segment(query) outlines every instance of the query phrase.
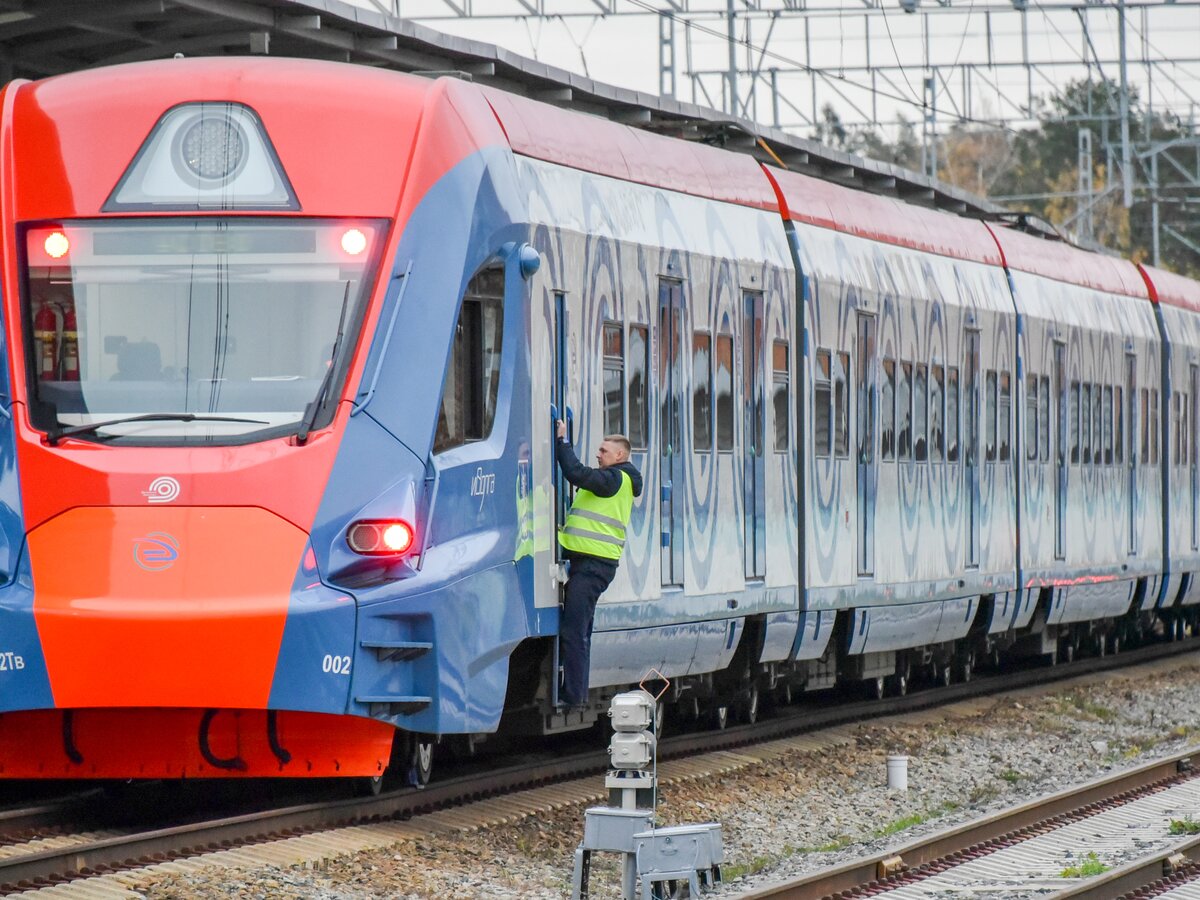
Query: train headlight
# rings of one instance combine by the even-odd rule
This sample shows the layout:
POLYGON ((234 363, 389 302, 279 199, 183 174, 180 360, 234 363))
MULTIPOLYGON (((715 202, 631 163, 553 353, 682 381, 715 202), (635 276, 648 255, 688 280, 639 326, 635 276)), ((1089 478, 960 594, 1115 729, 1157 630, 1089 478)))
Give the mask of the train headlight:
POLYGON ((43 243, 44 248, 47 255, 54 259, 61 259, 68 253, 70 245, 67 236, 61 231, 55 230, 46 237, 43 243))
POLYGON ((199 113, 181 129, 177 147, 178 160, 194 177, 207 182, 228 179, 234 176, 247 159, 246 135, 237 123, 227 116, 199 113))
POLYGON ((181 104, 165 111, 131 162, 102 208, 105 212, 156 210, 236 209, 300 210, 300 204, 260 118, 252 108, 239 103, 207 101, 181 104))
POLYGON ((400 555, 406 553, 414 546, 415 534, 413 527, 404 520, 364 520, 353 523, 347 531, 347 543, 355 553, 366 555, 400 555))

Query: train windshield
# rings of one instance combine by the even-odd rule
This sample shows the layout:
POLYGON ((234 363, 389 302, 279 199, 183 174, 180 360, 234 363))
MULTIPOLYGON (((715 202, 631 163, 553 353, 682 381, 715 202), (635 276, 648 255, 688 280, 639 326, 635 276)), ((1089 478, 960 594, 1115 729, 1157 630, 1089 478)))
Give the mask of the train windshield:
POLYGON ((386 229, 381 222, 282 219, 204 219, 107 220, 32 227, 25 231, 25 322, 33 424, 54 439, 65 435, 116 444, 242 443, 306 431, 329 423, 345 376, 386 229))

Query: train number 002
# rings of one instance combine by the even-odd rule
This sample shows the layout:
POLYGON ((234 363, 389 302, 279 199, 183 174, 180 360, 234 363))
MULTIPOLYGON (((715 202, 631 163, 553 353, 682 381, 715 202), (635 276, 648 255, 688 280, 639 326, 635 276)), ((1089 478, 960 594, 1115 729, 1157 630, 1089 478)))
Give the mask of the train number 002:
POLYGON ((349 675, 351 670, 351 656, 331 655, 327 654, 323 657, 322 664, 322 671, 328 674, 349 675))

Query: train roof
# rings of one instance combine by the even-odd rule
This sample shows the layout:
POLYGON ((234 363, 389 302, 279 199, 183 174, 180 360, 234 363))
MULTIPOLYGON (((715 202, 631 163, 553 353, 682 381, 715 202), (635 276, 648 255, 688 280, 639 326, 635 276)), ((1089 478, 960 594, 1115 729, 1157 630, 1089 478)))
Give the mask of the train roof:
POLYGON ((1156 267, 1138 264, 1139 269, 1147 285, 1152 300, 1158 303, 1183 308, 1195 312, 1200 312, 1200 282, 1156 267))
POLYGON ((1005 263, 1010 269, 1037 275, 1110 293, 1145 299, 1150 297, 1146 283, 1135 265, 1129 261, 1084 250, 1065 242, 1032 235, 1008 226, 994 225, 989 227, 1002 251, 1005 263))
POLYGON ((568 110, 489 87, 480 88, 504 129, 514 153, 622 180, 777 212, 777 199, 758 162, 752 157, 688 140, 663 136, 583 113, 568 110))
POLYGON ((868 193, 798 173, 772 168, 767 171, 778 186, 780 207, 785 217, 791 220, 831 229, 873 240, 945 256, 1000 266, 1003 260, 995 242, 979 220, 969 219, 906 203, 893 198, 868 193))

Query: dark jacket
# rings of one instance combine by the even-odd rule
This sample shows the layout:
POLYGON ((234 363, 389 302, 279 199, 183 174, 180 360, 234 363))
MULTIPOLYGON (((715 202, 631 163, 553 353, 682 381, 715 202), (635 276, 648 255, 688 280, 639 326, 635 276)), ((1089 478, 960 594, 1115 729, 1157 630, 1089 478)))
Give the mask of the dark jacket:
MULTIPOLYGON (((564 477, 575 487, 585 489, 600 497, 612 497, 619 491, 622 481, 620 474, 623 471, 629 475, 634 496, 641 496, 643 484, 641 472, 629 461, 604 468, 595 468, 587 466, 580 462, 568 441, 558 438, 555 443, 557 460, 564 477)), ((564 556, 568 559, 584 555, 565 552, 564 556)), ((600 560, 606 564, 611 561, 600 560)))
POLYGON ((611 497, 617 493, 621 485, 620 471, 624 471, 630 476, 634 497, 640 496, 643 484, 642 476, 635 466, 629 461, 605 468, 593 468, 585 465, 578 459, 571 446, 566 440, 556 440, 556 454, 558 463, 566 480, 576 487, 588 490, 599 497, 611 497))

